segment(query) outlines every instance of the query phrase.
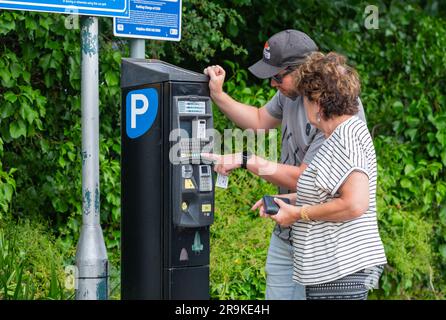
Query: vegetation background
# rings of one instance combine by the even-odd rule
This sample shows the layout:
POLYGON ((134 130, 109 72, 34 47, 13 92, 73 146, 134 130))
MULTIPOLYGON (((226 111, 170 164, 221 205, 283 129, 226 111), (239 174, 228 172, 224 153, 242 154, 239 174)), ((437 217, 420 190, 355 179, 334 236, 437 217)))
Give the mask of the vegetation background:
MULTIPOLYGON (((209 64, 222 64, 228 72, 225 90, 238 100, 260 107, 274 94, 267 81, 261 82, 246 71, 248 66, 260 58, 264 42, 273 34, 283 29, 294 28, 308 33, 324 52, 336 51, 346 55, 359 72, 362 82, 362 99, 377 152, 379 168, 378 193, 379 224, 389 263, 381 280, 380 289, 371 294, 373 299, 444 299, 446 294, 446 57, 446 3, 440 0, 372 1, 349 0, 289 1, 265 0, 183 0, 182 41, 178 42, 147 41, 147 58, 157 58, 199 72, 209 64), (379 29, 365 29, 365 8, 371 4, 379 7, 379 29)), ((71 299, 74 293, 64 288, 64 267, 73 264, 80 229, 81 209, 80 30, 67 30, 64 25, 65 15, 11 11, 0 12, 0 299, 71 299)), ((230 188, 225 191, 217 190, 215 223, 211 228, 211 298, 216 299, 263 299, 265 284, 264 266, 272 223, 259 218, 248 208, 265 193, 275 193, 276 188, 244 171, 238 170, 230 176, 230 188)), ((119 299, 120 241, 120 60, 129 55, 127 41, 112 36, 112 18, 100 18, 100 164, 101 222, 111 265, 111 298, 119 299)), ((235 127, 215 108, 215 123, 219 130, 235 127)))

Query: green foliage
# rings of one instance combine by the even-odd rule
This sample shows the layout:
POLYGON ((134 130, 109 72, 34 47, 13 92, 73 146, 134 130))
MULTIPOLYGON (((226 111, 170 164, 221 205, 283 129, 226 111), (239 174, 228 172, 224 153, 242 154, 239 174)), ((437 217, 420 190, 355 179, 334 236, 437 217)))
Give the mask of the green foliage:
POLYGON ((0 299, 28 300, 33 299, 65 299, 70 298, 71 293, 65 290, 62 285, 64 283, 62 254, 58 250, 54 240, 46 231, 47 227, 39 223, 27 221, 21 222, 11 221, 0 221, 0 299))
MULTIPOLYGON (((377 151, 379 170, 377 197, 380 229, 389 262, 381 281, 381 289, 373 293, 373 298, 444 298, 446 290, 446 82, 444 70, 446 40, 445 3, 436 0, 374 1, 379 9, 379 29, 365 29, 364 24, 366 1, 358 0, 284 1, 262 0, 183 1, 182 42, 146 41, 147 58, 159 58, 199 72, 210 62, 224 64, 228 74, 225 90, 238 101, 259 107, 265 104, 274 93, 267 80, 254 84, 245 68, 259 59, 264 42, 274 33, 287 28, 295 28, 308 33, 323 51, 337 51, 346 55, 359 72, 362 82, 361 96, 377 151)), ((80 231, 81 213, 81 170, 80 31, 65 29, 63 15, 2 10, 0 14, 0 214, 1 293, 3 298, 66 298, 60 287, 60 267, 72 258, 80 231), (10 216, 49 221, 49 232, 58 238, 54 242, 42 226, 9 223, 10 216), (11 237, 17 229, 23 237, 11 237)), ((249 208, 264 194, 277 192, 274 187, 242 171, 231 174, 229 189, 216 194, 217 212, 211 235, 211 293, 213 298, 262 299, 264 294, 264 262, 272 225, 258 218, 249 208)), ((112 38, 112 19, 100 18, 100 162, 101 222, 113 272, 112 297, 118 298, 120 231, 120 97, 119 78, 121 57, 129 55, 126 40, 112 38)), ((235 128, 214 105, 215 126, 220 131, 235 128)))
POLYGON ((378 184, 380 188, 378 208, 380 212, 383 238, 387 240, 386 247, 392 272, 386 272, 383 278, 383 286, 386 296, 394 294, 399 297, 410 298, 444 298, 445 261, 440 254, 446 239, 446 231, 443 224, 439 224, 441 209, 446 202, 445 121, 446 111, 445 88, 443 67, 446 61, 442 51, 446 44, 446 20, 431 17, 422 13, 416 6, 394 2, 380 17, 380 32, 366 32, 363 38, 369 45, 355 48, 352 40, 351 46, 358 54, 354 56, 363 80, 363 99, 366 105, 369 122, 373 129, 380 168, 378 184), (381 43, 395 43, 383 50, 381 43), (367 64, 373 65, 372 69, 366 68, 367 64))
MULTIPOLYGON (((248 86, 248 71, 241 68, 238 63, 236 63, 226 60, 224 62, 227 74, 224 89, 229 95, 238 101, 250 105, 260 107, 262 106, 274 96, 276 90, 268 86, 268 83, 266 79, 261 85, 256 85, 248 86)), ((226 129, 233 129, 237 127, 227 119, 217 106, 213 105, 214 126, 221 134, 226 129)))
POLYGON ((259 219, 258 213, 250 210, 251 206, 265 194, 277 194, 277 188, 243 170, 237 170, 230 175, 228 190, 216 189, 216 203, 215 222, 211 229, 211 260, 210 265, 211 299, 264 299, 265 289, 265 273, 264 269, 269 241, 273 225, 269 219, 259 219))
POLYGON ((260 107, 264 105, 273 97, 276 92, 276 90, 269 86, 269 80, 264 80, 261 85, 247 86, 248 75, 248 71, 240 68, 239 64, 226 60, 223 62, 229 67, 228 71, 230 75, 225 83, 225 91, 238 101, 250 105, 260 107))
POLYGON ((257 51, 253 51, 251 63, 257 60, 262 43, 272 34, 286 28, 295 28, 308 33, 323 51, 337 51, 345 54, 360 73, 362 84, 361 98, 364 104, 369 126, 374 137, 379 164, 378 191, 378 210, 380 217, 381 232, 389 261, 381 283, 382 290, 376 292, 375 297, 396 298, 443 298, 445 290, 446 235, 444 221, 446 199, 445 180, 446 137, 445 133, 446 93, 444 66, 446 62, 443 51, 446 45, 445 5, 435 1, 422 2, 418 1, 379 1, 375 3, 379 10, 379 30, 364 28, 365 7, 370 4, 366 1, 262 1, 262 5, 253 0, 251 5, 263 8, 260 12, 241 8, 247 24, 253 27, 255 37, 246 36, 249 47, 256 48, 248 41, 257 42, 257 51))
POLYGON ((11 168, 9 172, 3 172, 0 161, 0 221, 5 213, 9 211, 9 204, 11 203, 13 194, 15 190, 15 181, 12 176, 15 170, 14 168, 11 168))
MULTIPOLYGON (((363 24, 366 1, 300 1, 287 4, 288 10, 283 10, 283 3, 274 1, 253 1, 252 6, 268 8, 268 15, 242 8, 241 12, 253 33, 243 38, 254 51, 247 66, 257 60, 263 43, 271 34, 290 27, 305 31, 312 37, 323 51, 337 51, 347 55, 360 74, 362 82, 362 99, 377 151, 379 170, 377 197, 380 229, 389 262, 381 281, 381 290, 376 290, 371 297, 389 299, 398 298, 411 299, 418 298, 441 299, 445 294, 446 233, 445 142, 446 104, 444 68, 446 58, 442 52, 446 44, 446 22, 435 13, 444 12, 444 7, 433 6, 433 2, 429 3, 425 13, 416 1, 398 2, 378 2, 379 12, 379 30, 366 30, 363 24), (321 16, 325 19, 310 19, 321 16)), ((234 86, 227 84, 227 91, 236 87, 234 96, 242 101, 245 88, 244 83, 240 86, 234 81, 234 86)), ((239 199, 235 193, 228 198, 239 199)), ((263 105, 250 100, 250 104, 263 105)), ((225 127, 223 120, 219 125, 225 127)), ((270 88, 263 82, 265 89, 270 88)))
POLYGON ((238 33, 238 28, 244 24, 243 18, 236 10, 229 7, 227 2, 219 1, 183 0, 182 25, 182 38, 180 42, 160 41, 149 41, 147 47, 147 54, 148 58, 159 59, 168 59, 174 63, 183 65, 194 70, 197 68, 197 62, 208 63, 217 54, 223 52, 228 52, 228 55, 239 55, 248 53, 242 45, 233 42, 238 33))
POLYGON ((381 233, 389 262, 389 267, 382 280, 382 285, 385 297, 393 294, 401 298, 440 298, 444 297, 444 291, 434 287, 433 283, 439 284, 440 288, 445 284, 434 280, 443 276, 443 271, 438 262, 438 254, 435 234, 442 228, 438 223, 439 203, 444 202, 446 195, 445 182, 441 173, 442 165, 436 162, 429 163, 423 159, 414 163, 413 144, 408 142, 402 143, 393 137, 378 136, 375 140, 375 144, 378 154, 378 168, 379 172, 378 189, 378 204, 381 233))

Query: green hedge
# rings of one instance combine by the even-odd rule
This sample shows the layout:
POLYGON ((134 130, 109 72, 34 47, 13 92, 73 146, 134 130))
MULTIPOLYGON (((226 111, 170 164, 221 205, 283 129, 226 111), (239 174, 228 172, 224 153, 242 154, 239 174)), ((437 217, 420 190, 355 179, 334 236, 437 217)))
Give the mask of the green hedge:
POLYGON ((74 294, 74 290, 69 290, 65 289, 65 283, 64 268, 65 266, 63 254, 70 255, 74 253, 70 252, 63 252, 57 241, 50 233, 45 223, 27 220, 14 221, 9 219, 5 219, 0 222, 0 299, 26 300, 37 299, 70 299, 74 294))
MULTIPOLYGON (((318 20, 307 32, 314 35, 324 51, 335 50, 345 54, 359 71, 362 82, 362 98, 378 156, 378 204, 379 224, 389 263, 381 280, 380 290, 374 291, 370 298, 381 299, 441 299, 445 297, 446 233, 446 99, 445 73, 446 57, 442 52, 446 46, 446 21, 442 18, 435 17, 415 5, 393 2, 388 7, 380 5, 380 28, 376 30, 366 30, 359 23, 363 17, 363 12, 356 7, 346 6, 343 16, 348 15, 352 20, 340 19, 341 28, 324 30, 322 25, 333 24, 330 14, 342 9, 342 1, 338 8, 328 5, 320 15, 329 21, 325 23, 318 20), (322 31, 314 33, 314 29, 322 31)), ((237 98, 258 106, 264 103, 264 96, 253 102, 252 97, 260 90, 246 85, 247 76, 237 71, 227 86, 228 91, 237 98)), ((307 22, 298 19, 296 28, 305 29, 307 22)), ((254 234, 263 232, 263 225, 259 224, 256 230, 249 230, 254 234)), ((246 183, 235 175, 232 183, 246 183)), ((238 279, 238 286, 242 286, 243 281, 234 274, 230 279, 238 279)), ((227 244, 218 251, 221 255, 231 241, 230 237, 227 244)), ((227 212, 236 212, 238 201, 227 212)), ((238 194, 226 195, 230 199, 239 199, 238 194)), ((263 83, 263 90, 268 90, 268 83, 263 83)), ((228 274, 233 274, 234 269, 227 269, 228 274)), ((259 198, 250 198, 252 204, 259 198)), ((232 223, 224 226, 231 230, 232 223)), ((255 297, 262 298, 264 293, 260 293, 255 297)), ((217 123, 221 121, 217 112, 217 123)), ((255 240, 245 239, 249 243, 255 240)), ((239 299, 244 295, 236 295, 239 299)))
MULTIPOLYGON (((183 39, 180 43, 147 41, 148 56, 160 58, 199 71, 210 62, 222 64, 225 59, 229 77, 225 89, 237 99, 258 106, 262 105, 275 93, 266 82, 259 82, 247 73, 246 67, 259 58, 263 42, 273 33, 286 28, 298 28, 310 34, 324 51, 334 50, 346 54, 358 70, 362 80, 362 99, 377 151, 379 168, 378 193, 378 209, 381 232, 389 262, 381 281, 381 289, 374 292, 371 298, 384 299, 444 298, 446 290, 446 173, 446 84, 445 69, 446 25, 443 5, 434 1, 379 1, 379 30, 366 30, 364 24, 366 1, 291 1, 287 2, 250 0, 206 1, 184 0, 183 39)), ((80 44, 79 30, 65 30, 63 15, 0 11, 0 222, 25 218, 49 221, 48 231, 58 239, 46 243, 64 257, 63 264, 71 264, 80 229, 81 213, 80 44)), ((276 192, 274 187, 240 170, 230 176, 230 188, 226 191, 218 190, 216 222, 211 229, 211 293, 213 298, 263 299, 265 281, 263 268, 272 224, 259 218, 248 208, 264 194, 276 192)), ((120 214, 120 100, 119 78, 121 57, 129 55, 126 41, 111 37, 111 19, 100 18, 100 157, 101 221, 111 263, 119 272, 120 214)), ((220 130, 235 127, 214 107, 216 127, 220 130)), ((12 225, 3 223, 0 228, 4 234, 9 234, 12 225)), ((113 297, 119 298, 119 284, 115 278, 113 297)), ((45 274, 46 282, 51 283, 51 275, 45 274)))

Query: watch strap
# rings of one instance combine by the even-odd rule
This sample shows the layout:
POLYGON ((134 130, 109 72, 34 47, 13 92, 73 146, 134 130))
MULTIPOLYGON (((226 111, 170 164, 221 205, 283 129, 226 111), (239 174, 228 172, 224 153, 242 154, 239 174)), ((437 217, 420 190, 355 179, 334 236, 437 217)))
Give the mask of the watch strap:
POLYGON ((241 167, 245 169, 247 168, 247 162, 248 160, 252 155, 253 154, 247 151, 243 151, 242 154, 242 162, 241 167))

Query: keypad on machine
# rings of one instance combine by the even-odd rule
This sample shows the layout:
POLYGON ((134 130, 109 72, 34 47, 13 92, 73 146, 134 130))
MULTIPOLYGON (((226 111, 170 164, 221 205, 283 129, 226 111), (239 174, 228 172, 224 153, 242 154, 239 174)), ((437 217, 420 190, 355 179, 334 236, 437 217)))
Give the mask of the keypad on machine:
MULTIPOLYGON (((195 139, 181 139, 180 143, 181 151, 181 156, 187 158, 189 158, 193 160, 199 160, 203 148, 209 144, 209 140, 195 139)), ((209 151, 209 147, 208 147, 206 151, 209 151)))
POLYGON ((203 179, 200 179, 200 185, 199 187, 200 191, 212 191, 212 179, 205 178, 201 178, 203 179))

